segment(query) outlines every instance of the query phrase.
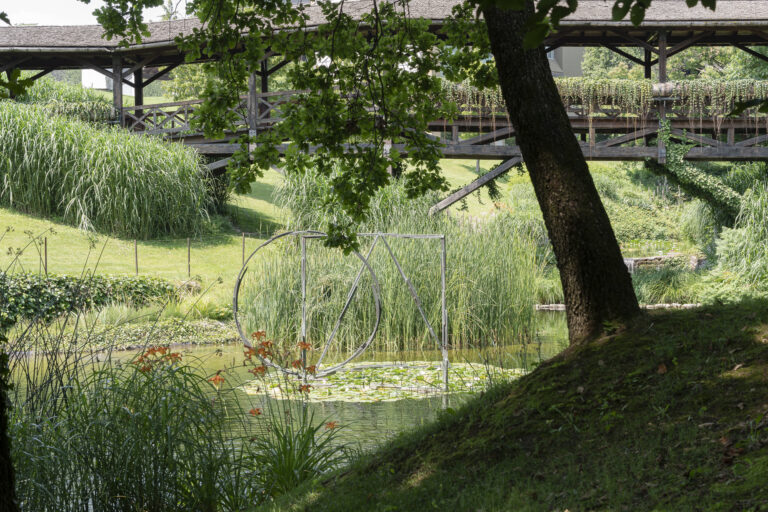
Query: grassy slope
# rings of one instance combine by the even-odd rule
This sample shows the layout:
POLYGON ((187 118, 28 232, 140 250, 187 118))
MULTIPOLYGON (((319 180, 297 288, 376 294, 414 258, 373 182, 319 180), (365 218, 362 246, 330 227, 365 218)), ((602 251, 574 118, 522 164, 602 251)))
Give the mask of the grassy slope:
MULTIPOLYGON (((121 274, 130 274, 134 272, 134 260, 133 241, 99 235, 91 248, 94 237, 71 226, 19 213, 9 208, 0 208, 0 237, 7 227, 12 227, 13 231, 6 234, 0 242, 0 269, 5 269, 14 258, 7 250, 23 248, 29 243, 30 234, 47 236, 49 246, 48 251, 49 271, 61 274, 79 274, 86 268, 93 269, 95 265, 100 273, 121 274), (52 228, 54 233, 46 232, 52 228)), ((231 281, 240 269, 242 239, 235 230, 225 226, 220 226, 201 240, 193 240, 191 253, 192 275, 201 277, 204 281, 209 282, 220 277, 231 281)), ((254 185, 250 195, 233 197, 230 205, 241 229, 253 233, 269 233, 279 226, 280 211, 269 201, 270 190, 280 177, 276 172, 269 172, 265 179, 254 185), (240 220, 236 215, 243 204, 248 215, 240 220)), ((174 279, 185 279, 187 275, 187 239, 138 241, 139 273, 174 279)), ((19 259, 26 269, 38 271, 39 257, 34 247, 28 247, 19 259)), ((246 248, 252 251, 265 237, 256 235, 247 241, 246 248)))
POLYGON ((765 392, 768 379, 768 303, 754 303, 691 311, 656 312, 638 321, 636 326, 555 358, 519 381, 501 385, 457 411, 445 413, 439 421, 416 432, 405 434, 336 477, 298 490, 269 509, 285 511, 416 510, 768 510, 768 399, 765 392))

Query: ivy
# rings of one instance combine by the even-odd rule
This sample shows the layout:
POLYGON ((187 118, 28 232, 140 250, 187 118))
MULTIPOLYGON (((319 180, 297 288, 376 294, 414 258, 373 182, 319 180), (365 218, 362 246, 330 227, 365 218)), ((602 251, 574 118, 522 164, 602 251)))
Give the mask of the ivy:
POLYGON ((731 223, 738 214, 741 206, 742 196, 718 179, 697 168, 684 160, 685 156, 694 145, 673 142, 671 139, 669 121, 662 121, 659 133, 659 142, 663 142, 666 148, 666 164, 662 165, 654 161, 648 161, 648 166, 651 171, 668 177, 682 188, 686 193, 703 200, 724 214, 731 223))

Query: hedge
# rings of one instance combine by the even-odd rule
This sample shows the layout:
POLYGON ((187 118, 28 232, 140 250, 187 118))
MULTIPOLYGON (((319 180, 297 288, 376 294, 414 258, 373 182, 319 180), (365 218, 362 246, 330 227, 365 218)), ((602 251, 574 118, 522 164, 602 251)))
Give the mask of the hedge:
POLYGON ((112 303, 127 303, 137 307, 154 302, 176 299, 177 289, 173 283, 162 279, 149 277, 107 276, 87 276, 83 278, 70 276, 31 274, 32 273, 10 274, 0 271, 0 326, 7 327, 22 319, 39 319, 49 321, 65 313, 84 310, 112 303))

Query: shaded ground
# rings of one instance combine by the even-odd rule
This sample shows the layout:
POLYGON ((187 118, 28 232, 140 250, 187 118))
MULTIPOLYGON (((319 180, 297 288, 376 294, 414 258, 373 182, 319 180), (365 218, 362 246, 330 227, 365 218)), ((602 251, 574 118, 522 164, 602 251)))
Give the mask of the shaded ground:
POLYGON ((456 411, 447 410, 437 423, 403 436, 334 477, 303 488, 273 505, 269 510, 388 510, 573 510, 768 510, 768 302, 752 302, 690 311, 662 311, 650 313, 629 330, 612 334, 586 347, 569 351, 515 382, 499 386, 456 411))

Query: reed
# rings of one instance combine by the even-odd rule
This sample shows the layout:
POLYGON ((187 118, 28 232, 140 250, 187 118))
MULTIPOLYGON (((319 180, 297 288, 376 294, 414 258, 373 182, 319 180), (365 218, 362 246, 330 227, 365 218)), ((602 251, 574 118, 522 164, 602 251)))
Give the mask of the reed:
MULTIPOLYGON (((550 250, 539 223, 500 211, 491 218, 482 221, 442 215, 429 216, 427 212, 435 197, 408 200, 403 184, 395 183, 386 187, 374 200, 369 221, 357 227, 359 232, 422 233, 446 234, 447 252, 447 294, 449 343, 453 349, 528 343, 537 332, 533 306, 550 250)), ((300 244, 296 238, 283 238, 255 258, 244 281, 239 315, 248 331, 266 330, 268 336, 290 345, 299 339, 301 301, 300 244)), ((361 264, 357 257, 324 247, 322 240, 307 240, 307 322, 309 341, 318 350, 332 330, 361 264)), ((407 287, 383 244, 379 243, 369 259, 381 289, 382 319, 372 350, 386 352, 435 350, 436 345, 415 304, 407 287)), ((418 295, 428 320, 439 339, 441 330, 440 240, 416 240, 386 239, 418 295)), ((316 176, 290 177, 278 190, 278 201, 293 213, 289 226, 293 229, 317 229, 329 220, 313 201, 324 181, 316 176)), ((370 276, 364 272, 356 295, 340 326, 333 351, 338 355, 353 351, 371 333, 375 320, 370 276)), ((367 255, 372 238, 361 238, 360 254, 367 255)))
POLYGON ((116 128, 106 129, 48 114, 43 107, 1 101, 0 106, 0 204, 10 206, 24 212, 50 217, 59 217, 65 222, 83 229, 109 233, 119 236, 146 239, 164 235, 188 235, 203 231, 208 219, 207 211, 211 203, 205 175, 195 152, 178 145, 171 145, 147 136, 130 135, 116 128))

